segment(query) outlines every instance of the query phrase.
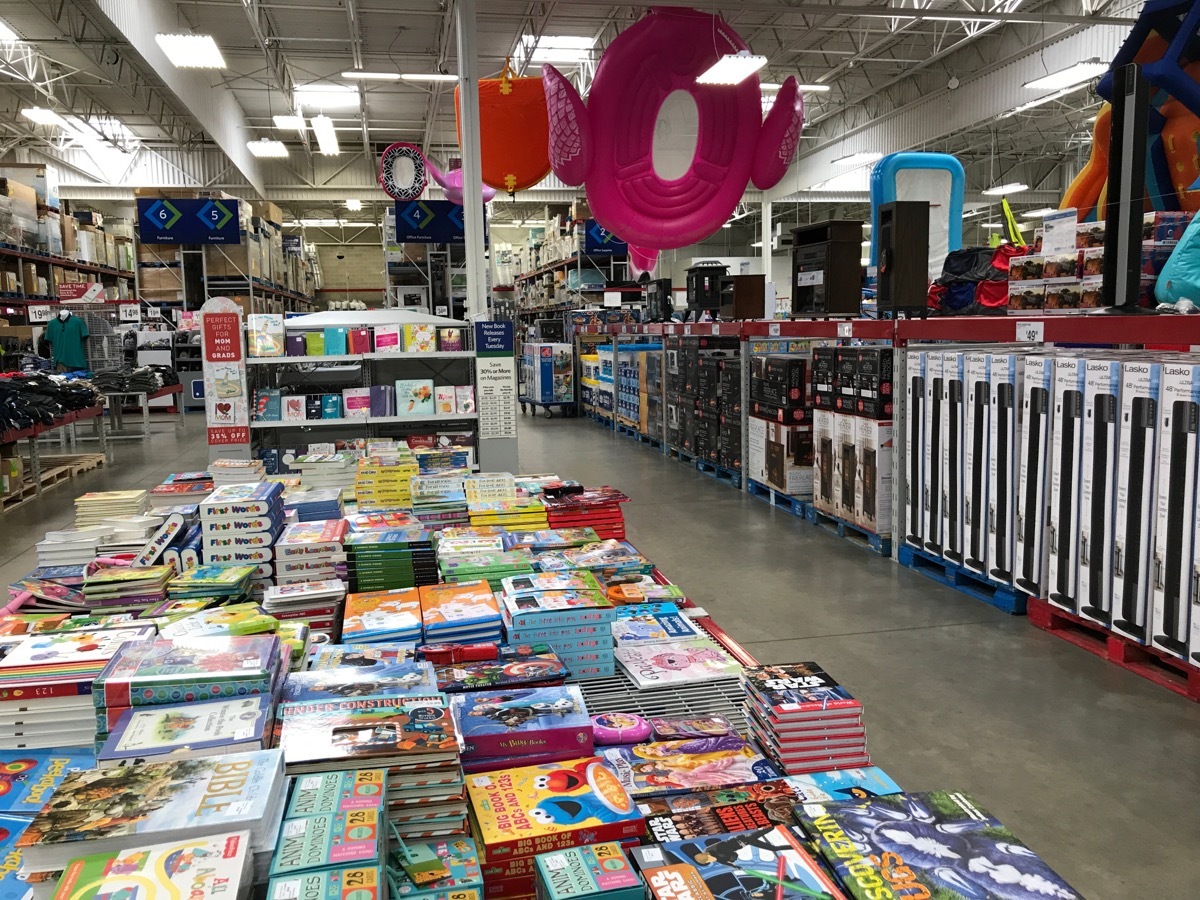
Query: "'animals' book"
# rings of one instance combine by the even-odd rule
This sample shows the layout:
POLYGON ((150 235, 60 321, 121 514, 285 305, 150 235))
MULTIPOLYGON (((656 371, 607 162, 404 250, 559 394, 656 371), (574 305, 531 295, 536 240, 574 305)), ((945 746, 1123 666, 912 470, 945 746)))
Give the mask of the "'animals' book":
POLYGON ((386 894, 383 871, 380 865, 365 866, 350 866, 305 872, 271 879, 266 892, 266 900, 369 900, 381 900, 386 894))
POLYGON ((374 808, 362 808, 332 813, 322 813, 284 820, 269 872, 273 877, 304 871, 350 865, 369 865, 379 862, 384 823, 381 810, 374 808))
POLYGON ((382 809, 386 798, 387 774, 386 769, 360 769, 302 776, 296 779, 291 798, 285 814, 287 819, 316 814, 344 812, 355 809, 382 809))
POLYGON ((607 900, 643 900, 645 893, 643 884, 626 857, 620 844, 612 842, 573 847, 541 854, 536 859, 538 886, 538 896, 546 900, 586 900, 603 897, 607 900))

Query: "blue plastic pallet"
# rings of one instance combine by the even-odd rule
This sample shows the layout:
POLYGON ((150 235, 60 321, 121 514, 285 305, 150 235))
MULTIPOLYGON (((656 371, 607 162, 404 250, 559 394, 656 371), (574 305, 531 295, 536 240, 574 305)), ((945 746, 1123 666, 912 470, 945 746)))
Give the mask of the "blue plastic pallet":
POLYGON ((651 437, 627 425, 617 422, 616 429, 618 433, 640 443, 647 444, 656 449, 662 447, 662 441, 656 438, 651 437))
POLYGON ((899 563, 938 582, 954 588, 976 599, 1012 615, 1026 615, 1027 595, 1011 586, 994 581, 951 561, 904 543, 898 547, 897 558, 899 563))
POLYGON ((697 470, 739 490, 741 486, 742 473, 737 470, 731 469, 697 458, 695 463, 697 470))
POLYGON ((683 463, 690 466, 694 466, 697 458, 695 454, 677 447, 668 446, 667 450, 668 456, 673 456, 683 463))
POLYGON ((887 558, 892 552, 892 542, 890 536, 882 536, 847 520, 823 512, 810 505, 806 517, 808 521, 829 532, 887 558))
POLYGON ((780 492, 769 486, 749 478, 747 482, 748 493, 752 496, 763 501, 769 505, 783 510, 799 518, 807 519, 808 510, 811 504, 807 501, 780 492))

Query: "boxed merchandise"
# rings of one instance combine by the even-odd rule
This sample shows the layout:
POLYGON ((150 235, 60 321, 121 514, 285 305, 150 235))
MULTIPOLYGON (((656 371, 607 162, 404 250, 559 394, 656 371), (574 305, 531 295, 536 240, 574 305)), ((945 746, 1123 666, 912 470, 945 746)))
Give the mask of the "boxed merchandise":
POLYGON ((1079 304, 1080 308, 1089 309, 1097 308, 1101 305, 1103 294, 1103 276, 1085 276, 1080 283, 1080 295, 1079 304))
POLYGON ((964 495, 965 387, 964 353, 948 351, 943 354, 941 427, 942 431, 942 524, 943 556, 958 564, 963 561, 963 517, 964 495))
POLYGON ((1081 283, 1078 278, 1073 281, 1054 284, 1047 284, 1045 292, 1044 308, 1047 313, 1054 313, 1074 310, 1079 308, 1081 304, 1081 283))
POLYGON ((804 406, 788 407, 783 407, 753 399, 750 404, 750 411, 751 415, 774 421, 783 424, 796 425, 809 423, 811 419, 811 410, 804 406))
POLYGON ((1109 626, 1112 616, 1112 561, 1115 502, 1115 479, 1120 427, 1118 418, 1122 364, 1118 361, 1087 359, 1085 363, 1084 386, 1084 403, 1079 511, 1078 568, 1078 607, 1080 615, 1109 626))
POLYGON ((1043 279, 1048 286, 1065 281, 1069 282, 1078 279, 1078 257, 1075 251, 1065 253, 1048 255, 1044 256, 1043 273, 1043 279))
POLYGON ((923 485, 925 493, 924 506, 925 512, 923 549, 940 555, 942 551, 942 475, 944 434, 942 429, 944 385, 943 369, 945 353, 941 351, 926 351, 926 362, 925 394, 922 409, 924 419, 924 477, 923 485))
POLYGON ((816 408, 833 410, 836 405, 836 393, 835 388, 837 359, 835 346, 822 346, 813 348, 812 373, 813 404, 816 408))
POLYGON ((893 412, 893 352, 891 347, 858 347, 855 380, 856 394, 854 412, 858 415, 876 419, 891 419, 893 412))
POLYGON ((1157 468, 1157 435, 1162 363, 1150 360, 1124 362, 1120 392, 1119 444, 1116 479, 1111 624, 1113 631, 1143 642, 1147 641, 1146 626, 1153 559, 1157 468))
POLYGON ((812 428, 808 426, 790 426, 772 422, 765 422, 765 456, 766 484, 787 495, 804 499, 811 498, 813 487, 813 457, 812 428))
POLYGON ((1010 281, 1008 287, 1008 313, 1025 314, 1042 310, 1045 304, 1046 285, 1041 281, 1010 281))
POLYGON ((856 429, 857 417, 846 414, 837 413, 834 417, 834 439, 833 480, 834 514, 852 522, 855 518, 855 504, 857 473, 857 433, 856 429))
POLYGON ((850 347, 836 347, 835 352, 835 381, 834 385, 835 399, 835 409, 840 412, 851 412, 854 407, 854 400, 856 392, 855 377, 857 369, 857 349, 850 347))
POLYGON ((1043 257, 1039 255, 1026 255, 1024 256, 1014 256, 1009 259, 1009 282, 1017 282, 1040 281, 1043 277, 1043 257))
POLYGON ((860 417, 854 417, 856 432, 856 451, 859 473, 855 497, 855 521, 861 526, 881 535, 889 535, 892 529, 892 501, 893 473, 892 469, 893 423, 860 417))
POLYGON ((1083 395, 1085 364, 1081 358, 1059 356, 1054 363, 1052 454, 1049 476, 1048 527, 1049 545, 1044 586, 1050 602, 1074 612, 1077 608, 1080 466, 1082 454, 1083 422, 1083 395))
POLYGON ((1143 213, 1143 223, 1142 238, 1143 242, 1162 242, 1177 243, 1190 222, 1192 218, 1192 213, 1185 211, 1154 211, 1143 213))
MULTIPOLYGON (((925 510, 925 493, 922 488, 926 470, 924 446, 925 442, 925 422, 924 407, 925 397, 926 351, 913 350, 907 353, 906 360, 905 384, 908 434, 906 435, 907 461, 905 508, 905 541, 918 547, 923 545, 925 510)), ((818 429, 818 441, 822 438, 818 429)))
POLYGON ((990 355, 985 352, 966 352, 964 356, 964 377, 967 393, 964 417, 964 455, 963 478, 964 493, 963 514, 963 564, 970 570, 987 575, 987 539, 988 479, 990 398, 990 355))
POLYGON ((1085 278, 1103 275, 1104 246, 1086 248, 1079 251, 1081 277, 1085 278))
POLYGON ((1016 468, 1017 408, 1023 370, 1017 353, 992 353, 990 357, 990 393, 988 487, 987 550, 990 576, 998 580, 1012 582, 1015 511, 1014 507, 1016 468))
MULTIPOLYGON (((1055 357, 1048 355, 1024 357, 1021 403, 1018 479, 1010 501, 1015 507, 1016 538, 1014 568, 1016 586, 1034 596, 1042 596, 1046 530, 1045 510, 1049 493, 1047 463, 1050 449, 1055 357)), ((1002 580, 1014 581, 1011 577, 1002 580)))
POLYGON ((1155 648, 1183 658, 1188 656, 1193 583, 1193 555, 1195 536, 1195 488, 1197 469, 1197 432, 1200 425, 1200 364, 1163 363, 1161 375, 1161 401, 1158 436, 1158 475, 1154 548, 1154 578, 1148 643, 1155 648))
POLYGON ((1105 222, 1101 221, 1076 223, 1076 249, 1081 249, 1093 247, 1103 247, 1105 236, 1105 222))

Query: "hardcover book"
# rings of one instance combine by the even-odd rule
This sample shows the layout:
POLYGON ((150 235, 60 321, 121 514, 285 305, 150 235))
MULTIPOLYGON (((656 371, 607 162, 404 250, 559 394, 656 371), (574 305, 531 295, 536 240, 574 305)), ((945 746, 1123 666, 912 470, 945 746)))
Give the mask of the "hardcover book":
POLYGON ((95 764, 95 756, 91 748, 78 747, 41 750, 25 750, 9 753, 0 753, 0 813, 21 816, 34 816, 52 796, 57 787, 68 774, 93 768, 95 764))
POLYGON ((282 720, 278 746, 283 750, 289 772, 308 772, 347 767, 347 763, 397 764, 401 761, 428 762, 457 760, 458 742, 449 710, 441 707, 408 704, 401 699, 363 698, 293 705, 282 720))
POLYGON ((385 769, 359 769, 302 776, 296 779, 291 798, 285 814, 285 819, 322 813, 335 813, 358 809, 383 809, 386 798, 387 782, 387 773, 385 769))
POLYGON ((22 854, 15 848, 15 844, 29 824, 29 819, 20 817, 0 814, 0 858, 5 862, 0 868, 0 896, 8 900, 29 900, 34 895, 22 871, 22 854))
POLYGON ((455 693, 501 687, 558 684, 571 675, 571 670, 546 643, 498 646, 496 658, 486 660, 475 660, 435 665, 439 691, 455 693))
POLYGON ((288 875, 303 871, 355 865, 370 865, 380 862, 384 823, 381 811, 375 808, 363 808, 331 813, 322 813, 284 820, 270 870, 271 877, 288 875))
POLYGON ((706 636, 661 642, 636 642, 621 644, 614 652, 615 659, 639 688, 656 687, 663 685, 738 678, 743 668, 706 636))
POLYGON ((437 351, 437 325, 418 323, 403 324, 404 344, 404 352, 431 353, 437 351))
POLYGON ((267 887, 266 900, 355 900, 382 900, 386 895, 383 870, 379 865, 366 866, 351 866, 304 872, 296 875, 272 878, 267 887))
POLYGON ((770 761, 740 736, 725 736, 601 748, 599 755, 631 795, 638 798, 700 790, 712 790, 730 786, 778 779, 783 775, 770 761))
POLYGON ((252 314, 247 317, 247 336, 248 352, 251 357, 278 357, 284 355, 285 343, 284 317, 280 314, 252 314))
POLYGON ((398 642, 385 643, 321 645, 317 647, 310 668, 314 670, 342 667, 356 667, 375 670, 381 670, 394 664, 410 661, 416 659, 416 643, 398 642))
POLYGON ((563 572, 542 572, 512 576, 502 579, 503 593, 507 595, 535 592, 568 590, 602 592, 603 588, 589 571, 565 571, 563 572))
POLYGON ((861 704, 843 687, 816 663, 798 663, 794 664, 748 667, 744 673, 749 699, 769 725, 777 720, 823 713, 851 715, 861 711, 861 704))
POLYGON ((420 639, 422 626, 422 608, 418 588, 404 588, 381 591, 354 593, 347 595, 341 637, 348 641, 366 641, 388 639, 420 639))
POLYGON ((205 520, 217 517, 228 517, 237 518, 254 515, 270 515, 280 504, 284 486, 276 482, 257 482, 259 483, 225 485, 218 488, 199 504, 201 516, 205 520))
POLYGON ((122 714, 97 756, 100 767, 119 765, 123 761, 156 758, 192 758, 261 749, 269 736, 272 704, 269 694, 206 702, 131 708, 122 714))
POLYGON ((0 678, 8 687, 14 680, 29 676, 62 678, 94 672, 105 665, 127 642, 130 647, 144 643, 154 636, 155 628, 149 625, 140 625, 132 627, 28 635, 0 661, 0 678))
POLYGON ((604 624, 613 623, 617 616, 617 610, 600 591, 570 590, 503 594, 506 621, 512 628, 543 627, 550 628, 599 623, 604 624))
MULTIPOLYGON (((438 693, 434 669, 430 663, 410 661, 397 663, 384 667, 359 668, 349 666, 334 670, 326 669, 292 673, 285 677, 280 698, 284 704, 307 704, 323 701, 369 697, 385 697, 395 699, 406 697, 424 697, 438 693)), ((283 714, 289 713, 285 706, 283 714)))
POLYGON ((399 352, 403 349, 401 342, 401 325, 377 325, 374 329, 375 352, 399 352))
POLYGON ((647 817, 647 835, 657 843, 714 835, 794 824, 792 811, 799 798, 786 779, 730 787, 717 790, 692 792, 639 800, 638 808, 647 817))
POLYGON ((434 391, 433 379, 401 379, 394 382, 396 397, 396 416, 423 416, 435 414, 434 391))
POLYGON ((252 635, 275 631, 279 620, 266 614, 254 603, 241 603, 212 608, 184 615, 160 626, 160 636, 169 639, 211 636, 252 635))
POLYGON ((612 626, 613 637, 620 644, 665 641, 705 636, 698 626, 672 603, 654 603, 634 606, 622 606, 617 608, 617 617, 612 626))
POLYGON ((463 759, 523 754, 559 752, 571 756, 590 755, 593 751, 592 726, 579 687, 569 686, 517 689, 496 693, 481 691, 455 695, 450 699, 450 706, 458 731, 464 742, 463 759))
POLYGON ((608 900, 643 900, 645 893, 643 884, 626 857, 620 844, 612 842, 567 848, 539 855, 536 859, 539 898, 543 900, 580 900, 602 896, 608 900))
MULTIPOLYGON (((410 848, 434 857, 449 871, 449 876, 418 886, 400 866, 390 866, 391 887, 390 900, 478 900, 483 896, 483 876, 474 841, 469 837, 451 836, 432 840, 406 840, 410 848)), ((396 861, 397 852, 393 846, 390 856, 396 861)))

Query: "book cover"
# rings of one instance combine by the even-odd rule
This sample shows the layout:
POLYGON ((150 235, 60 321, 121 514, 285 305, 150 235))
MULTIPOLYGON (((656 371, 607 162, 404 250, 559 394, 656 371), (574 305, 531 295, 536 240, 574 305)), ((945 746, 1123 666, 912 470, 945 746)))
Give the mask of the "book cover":
POLYGON ((672 584, 665 585, 639 580, 635 582, 617 583, 608 582, 605 595, 616 604, 622 605, 682 601, 686 598, 682 588, 672 584))
POLYGON ((571 756, 591 755, 593 751, 592 726, 579 687, 569 686, 509 689, 501 693, 482 691, 454 695, 449 702, 457 728, 464 742, 463 759, 503 756, 525 753, 565 752, 571 756))
POLYGON ((442 352, 459 352, 465 349, 464 344, 464 329, 456 327, 442 327, 437 329, 437 338, 438 350, 442 352))
POLYGON ((386 800, 387 774, 386 769, 359 769, 302 776, 296 779, 292 794, 285 815, 285 819, 315 814, 344 812, 355 809, 383 809, 386 800))
POLYGON ((324 332, 324 351, 326 355, 335 356, 348 354, 348 330, 343 327, 325 327, 324 332))
POLYGON ((289 395, 282 398, 282 421, 305 421, 308 417, 307 413, 308 403, 308 399, 306 395, 289 395))
POLYGON ((639 687, 655 687, 663 685, 707 681, 717 678, 737 678, 743 668, 707 637, 668 641, 628 643, 618 646, 614 652, 615 659, 639 687))
POLYGON ((817 802, 859 800, 877 796, 901 792, 900 786, 878 767, 869 766, 860 768, 846 768, 788 776, 784 779, 791 787, 800 802, 817 802))
POLYGON ((394 381, 396 410, 396 416, 416 416, 431 415, 435 414, 434 391, 434 385, 432 379, 402 379, 394 381))
POLYGON ((416 643, 398 642, 385 643, 321 645, 317 647, 310 666, 314 670, 343 667, 355 667, 379 670, 394 664, 414 660, 416 656, 416 643))
POLYGON ((562 572, 541 572, 505 577, 501 582, 504 594, 514 594, 547 591, 561 591, 566 590, 602 592, 604 590, 589 571, 564 571, 562 572))
POLYGON ((428 662, 399 662, 385 667, 362 668, 349 666, 335 670, 315 670, 287 674, 284 681, 280 698, 283 703, 294 704, 365 697, 379 697, 400 698, 408 696, 425 696, 438 693, 434 669, 428 662))
POLYGON ((369 388, 370 406, 369 415, 375 417, 381 417, 395 415, 395 390, 393 385, 373 385, 369 388))
POLYGON ((553 851, 536 856, 539 896, 543 900, 574 900, 602 895, 610 900, 642 900, 645 892, 643 884, 618 843, 608 842, 553 851))
POLYGON ((973 798, 962 791, 939 791, 909 794, 898 793, 857 801, 806 805, 797 809, 798 820, 855 900, 882 896, 881 887, 896 897, 932 896, 949 900, 1043 900, 1048 897, 1082 900, 1081 895, 973 798))
POLYGON ((619 840, 641 836, 645 830, 645 821, 633 800, 615 775, 596 758, 583 758, 474 775, 468 778, 467 787, 478 838, 484 843, 486 859, 528 856, 589 842, 619 840))
MULTIPOLYGON (((822 867, 804 848, 800 840, 784 826, 634 848, 631 855, 646 882, 652 900, 676 900, 683 895, 698 898, 751 897, 771 897, 777 900, 846 900, 846 895, 822 867)), ((889 896, 881 893, 876 898, 889 896)))
POLYGON ((503 594, 503 601, 506 621, 512 628, 563 628, 576 625, 613 623, 614 635, 618 610, 600 591, 563 590, 527 593, 503 594))
POLYGON ((306 355, 307 346, 304 334, 291 334, 286 336, 285 341, 286 356, 302 356, 306 355))
POLYGON ((116 840, 126 847, 152 843, 168 834, 185 831, 196 837, 249 828, 256 844, 271 826, 267 813, 277 805, 282 782, 282 757, 279 751, 268 750, 227 756, 134 765, 69 773, 54 794, 54 801, 37 814, 17 844, 30 871, 38 872, 61 867, 72 854, 86 854, 90 847, 116 840))
POLYGON ((437 351, 437 328, 434 324, 414 323, 403 324, 404 348, 405 352, 431 353, 437 351))
POLYGON ((326 351, 325 346, 325 334, 321 331, 312 331, 304 333, 305 345, 305 355, 310 356, 318 356, 325 355, 326 351))
POLYGON ((280 390, 275 388, 262 388, 255 391, 254 418, 259 421, 282 421, 282 395, 280 390))
POLYGON ((98 853, 71 860, 60 877, 53 900, 152 900, 186 897, 190 900, 215 900, 226 897, 234 897, 249 886, 253 853, 248 830, 131 848, 108 853, 98 853))
POLYGON ((3 863, 0 867, 0 896, 6 900, 30 900, 33 896, 32 890, 21 870, 22 866, 22 855, 14 846, 28 825, 30 820, 26 818, 0 814, 0 859, 3 863))
POLYGON ((427 636, 432 639, 437 632, 480 625, 500 625, 500 612, 495 596, 485 582, 471 582, 463 584, 426 585, 418 589, 422 612, 423 623, 427 636))
MULTIPOLYGON (((471 837, 452 836, 433 840, 406 840, 409 846, 435 857, 449 872, 449 876, 420 886, 416 885, 400 866, 389 867, 392 889, 389 900, 476 900, 483 896, 483 875, 475 844, 471 837)), ((396 856, 396 847, 391 847, 390 854, 393 860, 396 856)))
POLYGON ((156 629, 150 625, 139 625, 132 627, 48 633, 27 636, 0 661, 0 679, 6 681, 28 675, 69 676, 81 673, 93 673, 105 664, 128 642, 131 648, 145 642, 154 636, 156 629))
POLYGON ((368 353, 372 352, 371 337, 371 331, 367 328, 351 328, 348 333, 348 348, 350 353, 355 355, 368 353))
POLYGON ((340 394, 326 393, 321 396, 321 419, 336 419, 343 418, 342 396, 340 394))
POLYGON ((612 625, 613 638, 620 644, 642 642, 667 641, 705 636, 698 626, 672 603, 656 603, 634 606, 621 606, 616 609, 616 619, 612 625))
POLYGON ((458 741, 450 711, 442 707, 406 704, 402 699, 380 698, 361 698, 293 705, 282 720, 278 745, 289 767, 315 763, 368 763, 377 758, 411 758, 414 762, 426 759, 458 759, 458 741))
POLYGON ((168 585, 168 592, 173 596, 213 596, 238 594, 245 590, 248 580, 256 574, 256 565, 204 565, 187 570, 172 578, 168 585))
MULTIPOLYGON (((382 900, 386 895, 383 870, 379 865, 367 866, 351 866, 305 872, 291 876, 272 878, 267 887, 266 900, 382 900)), ((461 900, 478 900, 478 898, 461 898, 461 900)))
POLYGON ((455 693, 502 687, 541 684, 558 684, 571 675, 571 670, 546 643, 513 645, 500 645, 495 659, 477 660, 448 664, 435 664, 439 690, 446 693, 455 693))
POLYGON ((95 764, 95 754, 91 748, 73 747, 59 749, 27 750, 0 753, 0 813, 21 816, 32 816, 39 812, 61 782, 68 774, 93 768, 95 764))
POLYGON ((171 755, 197 756, 261 748, 269 733, 272 705, 269 694, 206 702, 131 708, 123 713, 97 756, 101 764, 171 755))
POLYGON ((247 318, 247 342, 248 352, 251 357, 277 357, 285 355, 285 339, 284 318, 282 314, 250 314, 247 318))
POLYGON ((368 386, 360 388, 343 388, 342 397, 346 418, 367 418, 371 413, 371 390, 368 386))
POLYGON ((773 719, 824 711, 840 711, 851 714, 862 706, 852 695, 817 664, 809 663, 748 667, 743 671, 750 701, 758 708, 770 725, 773 719))
POLYGON ((456 411, 455 390, 454 386, 435 386, 435 406, 437 414, 442 415, 454 415, 456 411))
POLYGON ((710 791, 691 792, 638 800, 638 808, 647 818, 647 835, 657 843, 714 835, 794 824, 792 809, 800 799, 786 778, 736 786, 710 791))
POLYGON ((420 637, 422 624, 422 609, 418 588, 397 589, 349 594, 346 599, 342 631, 343 640, 368 640, 389 638, 420 637))
POLYGON ((718 737, 656 742, 626 746, 604 747, 598 754, 632 796, 639 798, 701 790, 709 790, 781 778, 782 774, 770 761, 740 736, 718 737))
POLYGON ((376 325, 374 329, 375 352, 398 352, 402 351, 401 340, 401 327, 397 325, 376 325))
POLYGON ((186 614, 159 628, 160 636, 169 639, 211 636, 253 635, 274 631, 279 623, 277 619, 262 612, 261 608, 252 603, 240 603, 186 614))
POLYGON ((370 865, 380 861, 384 822, 379 808, 363 808, 331 813, 321 813, 299 818, 284 819, 270 870, 271 877, 293 874, 302 871, 356 865, 370 865))
POLYGON ((283 486, 276 482, 258 482, 254 483, 224 485, 218 488, 199 504, 201 516, 205 520, 217 517, 239 517, 272 514, 280 504, 283 492, 283 486))
POLYGON ((330 519, 296 523, 286 526, 276 543, 276 551, 278 559, 301 558, 340 552, 348 530, 348 523, 342 519, 330 519))

